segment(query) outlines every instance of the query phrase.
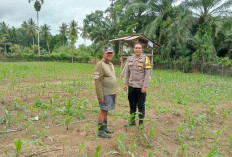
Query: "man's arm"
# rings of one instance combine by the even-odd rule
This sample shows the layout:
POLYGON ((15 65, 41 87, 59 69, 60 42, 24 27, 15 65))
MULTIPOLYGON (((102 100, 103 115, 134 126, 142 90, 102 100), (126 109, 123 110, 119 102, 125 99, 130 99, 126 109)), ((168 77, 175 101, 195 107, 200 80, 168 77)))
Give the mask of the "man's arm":
POLYGON ((103 86, 102 82, 103 78, 102 63, 100 62, 98 62, 96 66, 94 74, 95 86, 96 92, 98 99, 100 99, 104 97, 103 90, 103 86))

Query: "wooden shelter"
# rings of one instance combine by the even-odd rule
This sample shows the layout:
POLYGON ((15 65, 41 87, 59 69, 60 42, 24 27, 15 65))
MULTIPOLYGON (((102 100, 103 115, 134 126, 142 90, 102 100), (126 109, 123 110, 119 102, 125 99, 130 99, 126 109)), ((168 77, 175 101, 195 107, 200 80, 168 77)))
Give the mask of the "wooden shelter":
POLYGON ((153 68, 153 61, 154 49, 160 46, 159 45, 157 42, 156 42, 150 39, 144 35, 142 34, 133 34, 131 35, 120 36, 114 39, 110 40, 112 42, 119 42, 120 52, 119 51, 120 56, 121 68, 121 75, 123 75, 125 70, 126 64, 125 60, 130 56, 132 55, 130 54, 125 54, 123 53, 123 49, 124 45, 126 45, 133 48, 133 47, 136 42, 138 42, 142 43, 145 49, 149 49, 152 51, 148 54, 145 55, 148 56, 150 58, 151 62, 152 70, 153 68))

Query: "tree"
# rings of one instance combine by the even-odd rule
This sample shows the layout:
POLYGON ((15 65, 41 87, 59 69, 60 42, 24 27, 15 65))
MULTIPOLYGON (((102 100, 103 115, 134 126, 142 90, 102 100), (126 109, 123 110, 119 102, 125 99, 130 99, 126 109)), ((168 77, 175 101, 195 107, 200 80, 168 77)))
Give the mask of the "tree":
POLYGON ((18 28, 17 30, 14 26, 8 30, 9 42, 13 44, 18 44, 18 39, 17 38, 18 28))
POLYGON ((10 44, 9 41, 8 43, 6 37, 2 37, 1 39, 0 37, 0 46, 4 46, 4 50, 6 54, 7 52, 7 46, 11 45, 10 44))
MULTIPOLYGON (((52 36, 50 40, 50 51, 52 52, 58 48, 62 46, 63 46, 63 36, 61 34, 57 34, 57 35, 52 36)), ((66 39, 65 44, 67 44, 67 40, 66 39)))
POLYGON ((49 26, 46 24, 44 24, 41 28, 41 36, 43 40, 45 40, 49 54, 50 54, 49 42, 51 34, 50 31, 51 31, 50 26, 49 26))
POLYGON ((14 44, 9 48, 11 51, 11 52, 16 54, 21 50, 20 45, 14 44))
POLYGON ((31 17, 28 21, 24 21, 21 27, 25 30, 28 35, 32 38, 32 43, 34 46, 34 39, 36 35, 36 25, 32 18, 31 17))
POLYGON ((63 39, 63 47, 64 45, 67 40, 67 36, 66 38, 67 34, 68 26, 66 23, 62 23, 62 24, 59 28, 61 29, 59 30, 61 35, 62 35, 63 39))
POLYGON ((113 27, 112 21, 109 16, 106 16, 103 11, 97 10, 95 12, 88 15, 86 17, 83 22, 83 24, 82 37, 85 38, 92 40, 94 44, 98 44, 97 45, 95 53, 98 52, 99 49, 102 49, 104 44, 108 44, 110 39, 112 39, 113 38, 115 29, 113 27))
POLYGON ((232 2, 231 0, 194 0, 185 0, 183 3, 187 8, 193 12, 195 16, 199 17, 199 23, 202 24, 209 24, 212 19, 212 17, 221 15, 219 16, 227 15, 231 14, 231 10, 232 2))
POLYGON ((0 25, 0 35, 6 37, 7 37, 8 33, 9 26, 4 22, 1 22, 0 25))
POLYGON ((39 22, 39 12, 41 9, 42 5, 44 2, 44 0, 28 0, 29 3, 33 2, 34 1, 35 1, 34 6, 35 9, 37 13, 37 27, 38 41, 38 53, 40 56, 40 32, 39 27, 40 29, 39 22))
POLYGON ((74 20, 72 20, 69 25, 69 31, 68 29, 70 44, 71 44, 72 54, 72 62, 73 64, 73 59, 75 44, 78 37, 78 31, 79 27, 78 29, 78 23, 74 20))

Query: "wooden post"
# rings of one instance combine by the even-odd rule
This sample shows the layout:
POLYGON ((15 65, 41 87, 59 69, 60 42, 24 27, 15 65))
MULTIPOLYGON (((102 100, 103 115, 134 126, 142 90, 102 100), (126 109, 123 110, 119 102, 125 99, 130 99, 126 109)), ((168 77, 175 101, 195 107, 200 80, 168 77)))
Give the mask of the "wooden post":
POLYGON ((154 48, 152 48, 152 52, 151 61, 151 75, 152 77, 153 69, 153 58, 154 52, 154 48))
POLYGON ((120 42, 120 47, 121 61, 121 72, 123 69, 123 42, 120 42))

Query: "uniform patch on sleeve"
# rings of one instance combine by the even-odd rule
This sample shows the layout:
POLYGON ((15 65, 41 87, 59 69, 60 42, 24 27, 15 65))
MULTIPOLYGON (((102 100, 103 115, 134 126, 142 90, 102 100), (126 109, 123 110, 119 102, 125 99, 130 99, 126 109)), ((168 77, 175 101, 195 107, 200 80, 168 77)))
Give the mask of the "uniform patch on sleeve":
POLYGON ((130 61, 128 64, 129 65, 133 65, 133 62, 130 61))
POLYGON ((151 63, 149 57, 146 57, 145 66, 146 69, 150 69, 151 67, 151 63))
POLYGON ((99 72, 95 72, 94 75, 94 79, 99 79, 100 75, 100 73, 99 72))

